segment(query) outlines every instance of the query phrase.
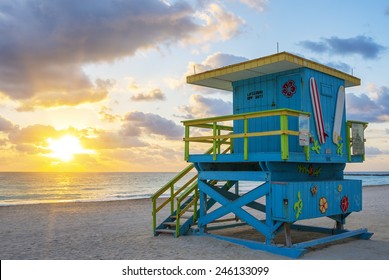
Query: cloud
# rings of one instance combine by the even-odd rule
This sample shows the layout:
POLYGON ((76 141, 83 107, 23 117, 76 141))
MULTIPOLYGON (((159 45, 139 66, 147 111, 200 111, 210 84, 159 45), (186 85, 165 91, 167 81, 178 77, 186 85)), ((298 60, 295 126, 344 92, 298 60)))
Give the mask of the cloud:
POLYGON ((159 88, 155 88, 157 89, 154 89, 145 94, 144 93, 140 93, 136 94, 131 97, 131 100, 136 101, 158 101, 156 100, 162 101, 166 99, 165 95, 159 88))
POLYGON ((123 118, 121 116, 116 114, 112 114, 112 109, 105 106, 102 106, 99 112, 99 116, 100 115, 102 120, 111 123, 113 123, 117 121, 119 121, 123 118))
POLYGON ((29 126, 16 130, 11 131, 9 134, 9 140, 14 144, 25 144, 44 145, 46 144, 47 138, 51 137, 56 138, 63 134, 59 131, 57 131, 54 127, 47 125, 42 125, 38 124, 29 126))
POLYGON ((267 0, 238 0, 242 3, 255 10, 259 12, 264 12, 266 10, 268 2, 270 2, 267 0))
POLYGON ((195 16, 196 16, 199 22, 200 19, 201 32, 200 37, 194 36, 186 40, 191 43, 204 43, 215 40, 215 38, 219 38, 222 40, 227 40, 240 34, 241 32, 241 26, 244 26, 245 21, 234 14, 225 10, 222 6, 215 3, 211 3, 202 10, 196 12, 195 16))
POLYGON ((223 99, 211 98, 207 98, 199 94, 195 94, 190 97, 189 105, 179 107, 178 110, 186 115, 176 116, 178 117, 186 119, 202 118, 206 117, 228 115, 232 114, 232 102, 221 100, 223 99))
POLYGON ((53 1, 49 0, 33 1, 14 0, 0 2, 0 93, 21 102, 21 110, 31 110, 37 107, 71 106, 85 103, 98 102, 106 98, 112 81, 102 79, 93 81, 82 69, 83 65, 104 62, 111 62, 121 58, 134 55, 138 50, 157 48, 161 45, 199 43, 228 39, 239 34, 243 21, 219 5, 213 3, 198 11, 182 0, 168 5, 161 1, 154 0, 132 1, 101 0, 97 2, 93 0, 85 0, 53 1))
POLYGON ((361 35, 355 37, 343 39, 335 36, 328 38, 322 38, 320 42, 306 41, 302 41, 298 44, 314 52, 322 53, 327 52, 334 54, 341 55, 352 55, 356 54, 361 56, 366 59, 376 59, 379 55, 383 51, 387 48, 375 42, 373 38, 361 35))
POLYGON ((0 132, 9 132, 15 129, 16 128, 18 127, 16 126, 10 121, 4 118, 0 115, 0 132))
MULTIPOLYGON (((201 63, 197 63, 192 61, 188 63, 187 70, 185 74, 184 81, 186 81, 186 76, 192 75, 196 73, 199 73, 234 64, 246 61, 248 60, 248 58, 240 56, 218 52, 210 55, 201 63)), ((201 91, 202 93, 206 93, 210 94, 215 92, 215 89, 204 87, 195 86, 196 91, 201 91)))
POLYGON ((240 56, 218 52, 208 56, 205 60, 200 63, 191 62, 188 64, 187 73, 188 75, 192 75, 194 70, 197 73, 208 71, 213 69, 222 67, 246 61, 248 60, 248 58, 240 56))
POLYGON ((374 87, 376 86, 371 85, 368 89, 369 90, 368 94, 357 95, 353 93, 346 94, 347 104, 347 111, 348 119, 359 120, 369 122, 389 122, 389 88, 384 86, 379 88, 374 87))
POLYGON ((151 134, 163 136, 167 139, 172 140, 181 138, 183 135, 183 127, 177 125, 172 121, 155 114, 149 113, 145 113, 137 111, 127 113, 124 118, 124 123, 121 130, 121 135, 126 135, 139 136, 141 132, 140 128, 147 134, 151 134))

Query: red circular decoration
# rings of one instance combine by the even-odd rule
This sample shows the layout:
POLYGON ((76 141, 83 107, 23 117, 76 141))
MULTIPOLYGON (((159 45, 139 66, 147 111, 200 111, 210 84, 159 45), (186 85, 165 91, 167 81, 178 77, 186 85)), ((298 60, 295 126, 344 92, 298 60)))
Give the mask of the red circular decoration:
POLYGON ((344 213, 346 212, 349 206, 349 203, 348 196, 344 196, 341 201, 341 206, 340 204, 341 209, 344 213))
POLYGON ((293 80, 289 80, 287 83, 286 81, 282 87, 282 94, 287 97, 289 98, 293 96, 295 94, 296 90, 295 82, 293 80))

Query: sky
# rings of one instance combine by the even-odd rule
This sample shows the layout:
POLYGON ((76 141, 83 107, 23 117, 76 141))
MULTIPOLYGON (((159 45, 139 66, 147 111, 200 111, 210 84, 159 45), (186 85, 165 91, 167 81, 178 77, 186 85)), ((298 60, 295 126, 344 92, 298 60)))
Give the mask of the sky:
POLYGON ((185 84, 187 75, 273 54, 278 51, 286 51, 360 77, 362 85, 346 89, 347 119, 370 122, 366 132, 366 162, 357 164, 348 164, 347 171, 389 171, 389 80, 388 76, 389 50, 389 1, 317 0, 208 0, 144 0, 140 1, 122 0, 0 0, 0 171, 105 171, 136 172, 177 171, 186 166, 183 155, 184 145, 182 140, 184 131, 181 121, 196 118, 232 114, 232 92, 212 90, 185 84))

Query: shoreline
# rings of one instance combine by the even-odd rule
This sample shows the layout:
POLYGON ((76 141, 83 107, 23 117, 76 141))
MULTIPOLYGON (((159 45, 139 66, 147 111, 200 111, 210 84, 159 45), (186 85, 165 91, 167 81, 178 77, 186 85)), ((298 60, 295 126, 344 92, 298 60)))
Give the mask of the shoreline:
MULTIPOLYGON (((253 250, 207 236, 188 235, 177 238, 167 235, 153 236, 152 229, 151 200, 147 198, 141 199, 119 200, 100 202, 73 202, 49 203, 0 207, 0 259, 32 260, 36 259, 87 260, 91 259, 120 260, 150 260, 161 259, 165 260, 218 259, 280 260, 289 258, 260 251, 253 250)), ((389 210, 389 184, 382 187, 371 187, 363 189, 363 211, 352 213, 347 220, 346 229, 366 228, 375 235, 369 240, 348 239, 310 250, 299 259, 364 260, 389 259, 389 221, 387 217, 389 210)), ((238 236, 256 236, 249 226, 230 228, 226 234, 230 234, 238 236)), ((318 218, 300 222, 309 225, 318 225, 333 228, 333 221, 326 218, 318 218)), ((311 238, 311 233, 292 232, 292 240, 307 239, 311 238)), ((168 210, 162 211, 161 218, 165 218, 168 214, 168 210)))
MULTIPOLYGON (((72 200, 66 201, 52 201, 42 202, 36 201, 38 202, 20 203, 14 203, 16 204, 10 203, 12 204, 5 203, 3 204, 0 200, 0 210, 2 206, 3 207, 15 206, 32 205, 52 204, 77 203, 100 203, 109 202, 122 201, 143 200, 150 200, 152 195, 142 196, 144 195, 140 195, 132 198, 127 198, 107 199, 97 200, 99 199, 93 200, 78 200, 70 201, 72 200)), ((364 185, 361 187, 366 188, 384 188, 389 187, 389 184, 381 184, 379 185, 364 185)), ((159 198, 166 198, 169 196, 167 195, 166 196, 162 196, 159 198)))

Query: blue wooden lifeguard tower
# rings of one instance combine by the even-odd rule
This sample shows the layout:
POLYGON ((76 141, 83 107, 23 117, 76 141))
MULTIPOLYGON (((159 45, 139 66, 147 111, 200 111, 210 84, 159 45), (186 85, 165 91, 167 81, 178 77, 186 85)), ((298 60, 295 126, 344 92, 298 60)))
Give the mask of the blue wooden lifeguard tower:
POLYGON ((346 121, 345 104, 345 88, 360 85, 360 79, 326 66, 289 53, 285 52, 192 75, 187 77, 187 83, 233 92, 233 115, 184 121, 185 131, 185 159, 191 164, 153 196, 153 233, 171 232, 177 237, 190 231, 197 222, 196 233, 205 234, 253 248, 297 258, 309 247, 350 237, 369 239, 372 234, 365 229, 347 230, 343 227, 349 214, 362 210, 362 185, 360 180, 346 180, 343 173, 346 163, 362 162, 364 158, 364 133, 367 123, 359 121, 346 121), (236 224, 238 220, 248 225, 265 237, 263 242, 212 234, 213 224, 224 217, 223 226, 227 227, 226 220, 236 224), (326 233, 325 237, 293 244, 291 229, 326 233), (335 221, 335 228, 328 228, 302 225, 294 222, 326 216, 335 221), (157 214, 165 205, 170 205, 170 215, 157 226, 157 214), (190 172, 194 167, 198 172, 179 188, 176 183, 190 172), (285 241, 278 245, 274 242, 276 235, 283 231, 285 235, 285 241), (158 206, 157 198, 169 190, 169 197, 158 206), (212 146, 206 153, 198 153, 202 143, 212 146), (240 190, 244 184, 246 189, 243 194, 240 190), (185 216, 191 208, 192 215, 185 216))

